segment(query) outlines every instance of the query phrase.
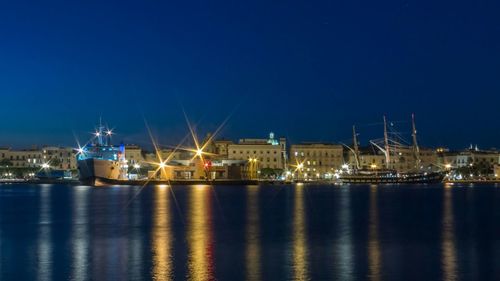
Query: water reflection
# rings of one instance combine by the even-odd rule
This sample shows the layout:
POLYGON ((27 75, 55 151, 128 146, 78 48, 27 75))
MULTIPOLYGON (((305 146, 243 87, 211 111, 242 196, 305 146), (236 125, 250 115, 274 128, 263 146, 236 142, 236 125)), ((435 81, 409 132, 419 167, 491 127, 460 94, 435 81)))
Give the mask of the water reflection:
POLYGON ((338 261, 338 265, 339 275, 341 280, 352 280, 353 268, 353 257, 351 225, 351 217, 350 194, 350 190, 349 188, 343 189, 339 199, 339 204, 340 208, 339 213, 339 231, 340 235, 338 243, 336 243, 338 248, 336 251, 336 257, 338 261))
POLYGON ((308 265, 308 259, 307 230, 306 220, 305 215, 306 211, 304 206, 305 194, 304 185, 296 185, 294 189, 295 190, 294 199, 293 222, 293 280, 309 280, 308 265))
POLYGON ((152 237, 153 279, 156 280, 171 280, 173 268, 172 259, 172 245, 170 213, 170 204, 169 193, 168 188, 156 187, 154 196, 153 223, 152 237))
POLYGON ((190 195, 187 236, 189 250, 188 273, 188 280, 214 280, 214 248, 212 219, 211 202, 211 191, 209 186, 198 185, 190 189, 190 195))
POLYGON ((443 274, 443 280, 457 280, 457 269, 456 264, 457 260, 456 255, 454 231, 454 219, 453 210, 452 193, 452 189, 446 187, 444 190, 443 212, 442 227, 442 242, 441 251, 443 274))
POLYGON ((37 280, 52 280, 52 253, 53 247, 51 239, 51 185, 41 185, 40 189, 40 206, 39 221, 37 249, 37 280))
POLYGON ((378 233, 379 229, 378 212, 377 200, 378 194, 378 190, 377 186, 371 186, 370 189, 370 200, 369 217, 368 250, 369 277, 369 279, 376 281, 381 280, 380 273, 381 275, 381 263, 382 263, 379 237, 378 233))
POLYGON ((260 245, 260 235, 259 204, 259 186, 248 186, 247 190, 246 231, 246 280, 261 280, 261 275, 260 256, 261 252, 260 245))
MULTIPOLYGON (((130 280, 140 280, 144 278, 143 274, 143 270, 144 260, 145 259, 143 250, 144 246, 144 238, 140 227, 134 227, 130 234, 130 239, 129 243, 130 251, 128 259, 128 268, 130 280)), ((130 221, 131 225, 136 226, 142 226, 143 220, 142 200, 134 200, 128 207, 127 212, 130 217, 130 221)), ((132 188, 130 191, 129 198, 136 196, 137 190, 132 188)))
POLYGON ((75 187, 73 194, 73 204, 71 240, 72 240, 72 268, 71 272, 72 280, 87 280, 88 255, 89 253, 88 222, 88 207, 89 187, 84 186, 75 187))
POLYGON ((109 276, 125 276, 128 272, 128 258, 129 242, 125 235, 124 228, 127 224, 126 223, 129 219, 129 211, 119 211, 127 204, 128 198, 124 195, 127 190, 114 187, 104 189, 93 189, 90 203, 93 207, 90 211, 92 219, 90 234, 92 236, 91 243, 92 254, 91 255, 91 279, 96 280, 104 280, 109 279, 109 276))

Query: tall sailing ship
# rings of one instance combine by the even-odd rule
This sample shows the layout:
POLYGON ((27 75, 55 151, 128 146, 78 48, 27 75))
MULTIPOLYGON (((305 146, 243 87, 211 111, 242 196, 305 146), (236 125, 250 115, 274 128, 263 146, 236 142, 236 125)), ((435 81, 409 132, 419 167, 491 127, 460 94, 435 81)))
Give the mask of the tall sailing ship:
POLYGON ((94 185, 101 179, 119 180, 126 178, 125 159, 125 149, 123 144, 117 146, 111 144, 112 131, 104 127, 101 122, 100 123, 91 141, 86 145, 78 149, 77 158, 77 165, 79 172, 79 177, 80 181, 87 184, 94 185))
POLYGON ((353 126, 353 148, 348 147, 354 155, 355 168, 349 171, 345 171, 339 176, 339 180, 343 183, 354 184, 387 184, 410 183, 432 183, 441 182, 444 177, 442 172, 433 170, 423 169, 421 165, 420 150, 417 141, 417 133, 414 115, 412 115, 412 146, 406 146, 400 142, 389 138, 389 134, 387 126, 387 121, 385 116, 383 117, 384 131, 383 143, 378 143, 374 141, 370 141, 371 144, 382 152, 385 157, 384 167, 380 169, 374 165, 371 169, 361 168, 360 154, 355 126, 353 126), (402 153, 397 150, 412 150, 413 164, 412 169, 402 170, 396 169, 397 155, 402 153))

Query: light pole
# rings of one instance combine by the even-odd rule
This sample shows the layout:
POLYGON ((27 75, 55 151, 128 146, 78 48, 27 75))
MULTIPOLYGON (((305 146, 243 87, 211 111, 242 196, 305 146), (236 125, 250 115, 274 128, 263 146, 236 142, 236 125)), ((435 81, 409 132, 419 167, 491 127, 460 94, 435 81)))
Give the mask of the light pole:
POLYGON ((257 177, 258 169, 257 165, 258 163, 258 159, 256 158, 249 158, 248 163, 249 161, 249 173, 250 179, 255 179, 257 177))

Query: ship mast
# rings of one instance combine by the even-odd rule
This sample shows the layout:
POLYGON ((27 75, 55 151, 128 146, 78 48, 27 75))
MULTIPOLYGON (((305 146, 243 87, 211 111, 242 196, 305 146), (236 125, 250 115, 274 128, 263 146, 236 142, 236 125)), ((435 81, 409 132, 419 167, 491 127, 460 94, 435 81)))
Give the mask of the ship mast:
POLYGON ((384 114, 383 118, 384 122, 384 142, 385 148, 386 164, 386 168, 389 169, 390 169, 390 152, 388 135, 387 126, 386 116, 384 114))
POLYGON ((354 124, 353 127, 353 141, 354 153, 356 164, 356 168, 359 169, 360 169, 359 153, 359 149, 358 145, 357 136, 354 124))
POLYGON ((99 124, 98 129, 95 134, 97 138, 97 144, 98 146, 102 146, 104 145, 103 140, 104 129, 102 125, 102 118, 99 119, 99 124))
POLYGON ((415 161, 416 168, 419 168, 421 160, 420 157, 420 152, 419 147, 417 141, 417 132, 415 122, 415 118, 413 113, 412 115, 412 130, 413 146, 413 150, 415 161))

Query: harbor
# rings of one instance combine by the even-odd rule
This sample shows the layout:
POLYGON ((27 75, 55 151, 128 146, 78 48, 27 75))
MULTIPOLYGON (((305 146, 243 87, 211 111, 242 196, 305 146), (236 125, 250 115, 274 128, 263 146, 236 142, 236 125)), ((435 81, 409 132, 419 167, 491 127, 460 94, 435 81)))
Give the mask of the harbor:
POLYGON ((178 280, 201 281, 330 281, 425 281, 500 280, 500 123, 497 116, 500 108, 500 1, 268 1, 22 1, 3 1, 0 10, 0 272, 0 281, 161 281, 178 280))
POLYGON ((31 182, 35 183, 54 182, 80 183, 101 186, 108 184, 115 185, 127 185, 168 184, 181 185, 202 184, 239 185, 269 183, 283 184, 296 182, 338 184, 402 184, 415 183, 420 184, 446 182, 498 182, 500 178, 500 152, 496 150, 480 150, 477 145, 461 151, 452 151, 443 147, 431 148, 418 146, 415 118, 412 114, 411 123, 411 142, 406 141, 389 125, 385 115, 382 124, 383 139, 369 140, 367 147, 360 144, 359 134, 353 125, 351 144, 308 142, 289 145, 286 139, 271 133, 267 139, 244 139, 234 142, 209 133, 201 140, 186 117, 190 140, 170 147, 159 146, 151 137, 152 153, 138 146, 124 143, 112 144, 116 133, 100 121, 89 141, 85 145, 76 147, 52 147, 15 151, 8 148, 0 149, 0 183, 31 182))

